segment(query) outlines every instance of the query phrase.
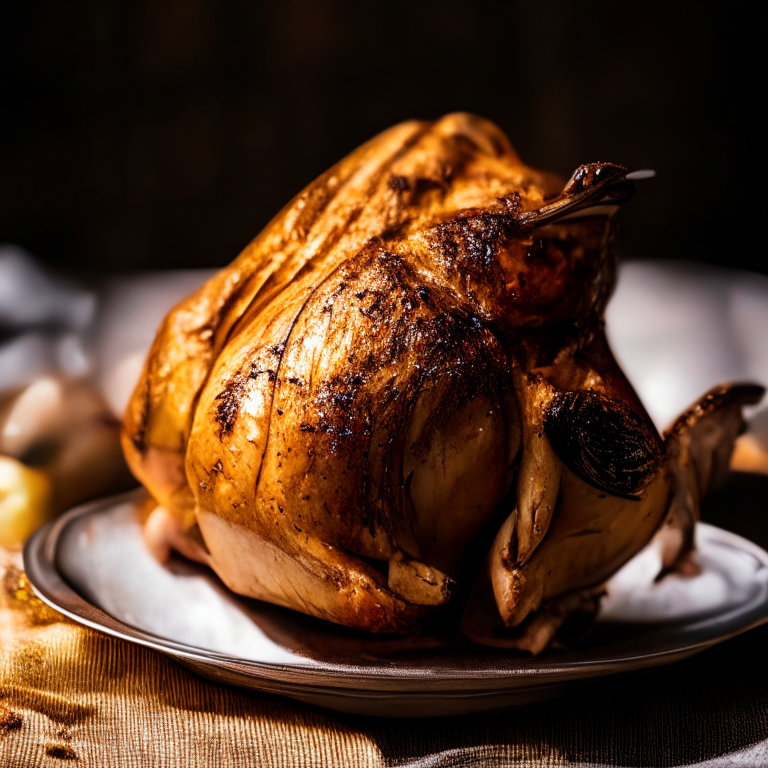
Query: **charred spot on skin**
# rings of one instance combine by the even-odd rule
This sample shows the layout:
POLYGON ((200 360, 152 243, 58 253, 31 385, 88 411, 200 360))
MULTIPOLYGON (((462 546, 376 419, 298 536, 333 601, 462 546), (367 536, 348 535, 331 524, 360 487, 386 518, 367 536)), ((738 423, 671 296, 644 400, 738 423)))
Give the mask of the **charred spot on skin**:
POLYGON ((402 192, 410 190, 410 182, 406 177, 399 175, 394 175, 389 178, 388 184, 389 188, 397 192, 402 192))
POLYGON ((519 192, 516 191, 498 198, 497 199, 506 209, 511 215, 516 215, 522 210, 522 200, 519 192))
POLYGON ((365 290, 356 295, 362 305, 357 308, 361 315, 368 318, 378 318, 387 314, 386 303, 381 291, 365 290))
POLYGON ((242 395, 243 385, 243 381, 232 381, 226 385, 225 389, 215 397, 216 401, 220 401, 217 407, 215 419, 219 426, 219 439, 233 431, 234 426, 238 413, 240 400, 242 395))
POLYGON ((367 444, 367 438, 372 428, 372 418, 367 406, 359 401, 359 392, 368 379, 367 375, 358 371, 349 371, 325 381, 319 386, 314 400, 316 413, 320 416, 316 424, 312 426, 311 431, 319 433, 330 440, 329 447, 331 453, 335 453, 342 443, 351 447, 352 443, 367 444))
POLYGON ((556 454, 571 471, 592 486, 609 494, 638 501, 638 495, 654 477, 662 458, 660 441, 644 420, 623 402, 592 391, 561 391, 556 393, 544 417, 544 429, 556 454))
POLYGON ((268 377, 270 382, 274 383, 276 379, 276 375, 273 369, 259 369, 255 363, 252 363, 247 378, 251 380, 255 380, 259 375, 266 374, 268 377))
POLYGON ((512 226, 511 217, 507 214, 484 212, 478 214, 461 216, 435 226, 430 232, 430 239, 434 248, 472 276, 476 278, 491 269, 494 265, 497 253, 502 243, 509 233, 512 226))
POLYGON ((219 425, 219 439, 232 432, 239 412, 240 403, 243 397, 247 381, 256 379, 259 375, 266 374, 271 383, 275 383, 276 375, 273 369, 262 370, 252 363, 249 372, 245 377, 241 375, 237 376, 227 383, 223 391, 216 396, 215 400, 219 402, 216 411, 215 420, 219 425))
POLYGON ((451 168, 443 167, 438 173, 437 177, 425 176, 419 176, 413 180, 401 175, 391 175, 388 181, 388 187, 396 193, 401 200, 401 205, 410 206, 417 205, 423 196, 436 189, 445 195, 450 186, 452 179, 451 168))
POLYGON ((326 301, 326 302, 322 308, 322 313, 332 313, 336 300, 343 293, 347 286, 346 282, 340 282, 332 292, 326 301))

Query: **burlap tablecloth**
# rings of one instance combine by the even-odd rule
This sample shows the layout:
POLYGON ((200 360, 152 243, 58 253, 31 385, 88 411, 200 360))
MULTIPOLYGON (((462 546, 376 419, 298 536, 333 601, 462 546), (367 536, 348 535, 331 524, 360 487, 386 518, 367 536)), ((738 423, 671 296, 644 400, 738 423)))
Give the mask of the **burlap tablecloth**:
MULTIPOLYGON (((0 550, 0 767, 11 768, 73 764, 110 767, 221 766, 594 766, 768 765, 768 677, 763 664, 768 642, 768 625, 758 628, 672 667, 598 680, 557 701, 505 713, 440 720, 403 721, 356 718, 327 712, 291 701, 213 684, 192 674, 160 654, 110 638, 70 622, 41 603, 31 594, 18 554, 0 550)), ((715 499, 706 514, 710 521, 733 530, 768 545, 768 479, 746 476, 715 499)))

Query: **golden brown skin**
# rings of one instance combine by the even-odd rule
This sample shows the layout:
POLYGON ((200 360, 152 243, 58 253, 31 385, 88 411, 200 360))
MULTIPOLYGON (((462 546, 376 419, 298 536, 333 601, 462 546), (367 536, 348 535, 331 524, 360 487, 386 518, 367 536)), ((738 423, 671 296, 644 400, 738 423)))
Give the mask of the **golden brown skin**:
POLYGON ((411 122, 391 128, 340 162, 293 200, 231 266, 170 312, 159 332, 126 416, 123 442, 129 465, 161 505, 149 527, 185 554, 208 563, 233 590, 359 629, 393 633, 412 632, 451 598, 466 601, 468 587, 477 580, 463 630, 482 641, 503 636, 534 651, 550 640, 557 622, 536 625, 536 641, 525 640, 526 617, 563 595, 598 585, 646 543, 665 517, 675 480, 664 462, 664 445, 608 349, 601 318, 615 278, 613 213, 633 191, 623 168, 603 163, 580 167, 567 184, 523 165, 500 130, 481 118, 457 113, 433 123, 411 122))

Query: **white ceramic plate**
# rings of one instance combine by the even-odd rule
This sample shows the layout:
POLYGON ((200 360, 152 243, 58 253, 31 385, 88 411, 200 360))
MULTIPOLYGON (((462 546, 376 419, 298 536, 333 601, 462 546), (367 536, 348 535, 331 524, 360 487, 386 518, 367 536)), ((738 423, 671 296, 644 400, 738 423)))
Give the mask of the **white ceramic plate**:
POLYGON ((76 508, 30 537, 23 555, 28 578, 41 599, 73 620, 118 638, 154 648, 205 677, 248 688, 275 693, 344 712, 397 717, 441 716, 501 709, 550 699, 592 677, 669 664, 768 621, 768 553, 741 537, 706 524, 697 526, 697 548, 701 574, 693 578, 669 577, 656 585, 656 555, 650 547, 612 578, 602 616, 587 639, 567 650, 549 650, 537 658, 474 646, 459 638, 420 637, 406 642, 368 636, 273 606, 232 595, 209 570, 178 559, 165 566, 158 565, 145 549, 134 510, 143 493, 136 491, 76 508))

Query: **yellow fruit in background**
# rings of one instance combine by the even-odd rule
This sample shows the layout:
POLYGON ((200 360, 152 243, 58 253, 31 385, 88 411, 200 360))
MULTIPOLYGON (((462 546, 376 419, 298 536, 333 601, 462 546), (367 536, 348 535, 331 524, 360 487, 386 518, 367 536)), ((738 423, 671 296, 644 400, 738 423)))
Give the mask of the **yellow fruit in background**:
POLYGON ((48 478, 41 472, 30 468, 15 459, 5 456, 0 456, 0 546, 8 547, 20 544, 35 530, 49 520, 52 516, 51 503, 51 487, 48 478))

